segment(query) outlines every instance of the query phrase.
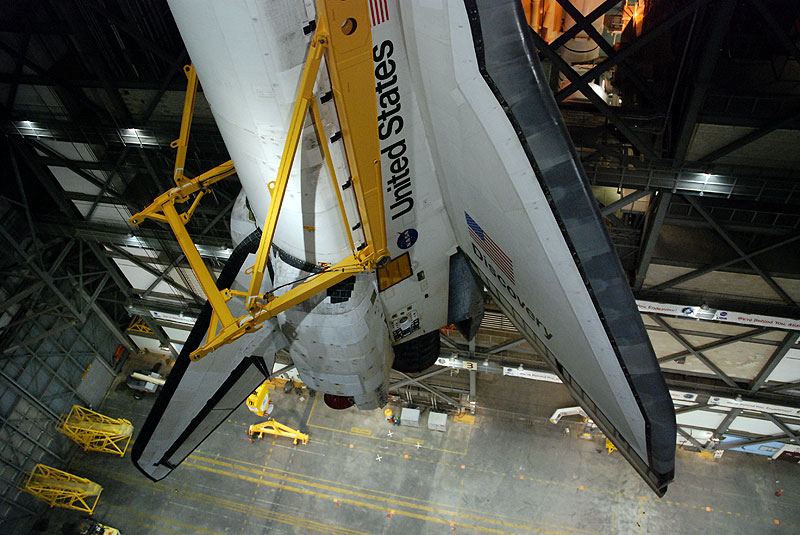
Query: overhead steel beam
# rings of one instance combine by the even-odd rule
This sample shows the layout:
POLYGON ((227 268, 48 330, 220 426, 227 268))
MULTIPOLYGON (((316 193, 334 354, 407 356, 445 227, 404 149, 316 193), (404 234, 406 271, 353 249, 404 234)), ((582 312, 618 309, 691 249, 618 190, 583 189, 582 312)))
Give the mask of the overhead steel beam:
POLYGON ((739 447, 750 446, 773 442, 783 442, 781 443, 789 442, 791 439, 784 434, 779 435, 775 435, 756 437, 739 441, 716 445, 714 449, 721 450, 726 450, 739 447))
POLYGON ((148 287, 140 296, 144 298, 148 298, 155 288, 160 283, 168 276, 169 272, 173 270, 185 257, 185 254, 181 253, 174 259, 148 287))
POLYGON ((651 204, 650 216, 647 225, 647 230, 644 235, 642 246, 640 247, 639 256, 635 273, 633 287, 634 290, 640 290, 645 280, 655 249, 657 241, 664 223, 669 206, 672 197, 671 193, 661 191, 655 198, 655 205, 651 204))
MULTIPOLYGON (((703 351, 726 346, 738 342, 745 341, 753 337, 766 333, 770 329, 764 328, 756 328, 736 335, 728 336, 722 339, 699 346, 694 348, 695 351, 703 351)), ((693 354, 689 349, 658 358, 658 363, 663 363, 675 360, 693 354)), ((669 326, 672 331, 679 334, 677 330, 669 326)), ((668 333, 667 328, 661 327, 668 333)))
POLYGON ((770 287, 783 301, 792 306, 798 307, 797 303, 763 270, 749 257, 729 234, 726 230, 721 227, 717 222, 699 203, 696 199, 690 196, 682 196, 708 223, 723 239, 770 287))
POLYGON ((561 101, 576 91, 581 90, 582 86, 628 58, 673 26, 693 13, 698 9, 708 3, 709 0, 695 0, 676 12, 653 28, 623 48, 612 58, 606 59, 579 77, 567 86, 556 93, 556 100, 561 101))
POLYGON ((441 399, 455 407, 459 407, 460 406, 458 402, 452 398, 425 384, 420 382, 415 379, 410 377, 404 373, 397 370, 393 370, 393 371, 412 383, 427 391, 433 395, 441 399))
MULTIPOLYGON (((29 142, 38 150, 45 153, 50 157, 46 160, 54 163, 46 164, 40 161, 37 162, 43 165, 52 165, 67 168, 89 183, 99 188, 104 188, 108 191, 119 201, 128 207, 128 203, 119 192, 109 186, 106 182, 87 172, 80 166, 80 162, 68 159, 42 142, 30 140, 29 142)), ((135 210, 136 208, 131 204, 130 209, 135 210)))
POLYGON ((800 438, 795 431, 789 428, 786 423, 781 420, 775 415, 765 411, 760 412, 770 421, 778 427, 790 438, 791 442, 797 442, 800 438))
POLYGON ((759 393, 767 393, 778 392, 784 390, 796 389, 800 389, 800 381, 793 381, 791 382, 781 383, 764 387, 758 390, 759 393))
MULTIPOLYGON (((64 89, 67 93, 69 98, 78 103, 86 109, 104 114, 108 113, 91 100, 72 82, 64 78, 55 76, 47 69, 38 64, 25 55, 21 55, 21 52, 8 45, 8 44, 0 40, 0 49, 13 58, 20 58, 24 65, 32 70, 47 81, 49 85, 53 85, 64 89)), ((11 74, 11 80, 20 79, 11 74)))
POLYGON ((448 337, 444 335, 440 334, 440 342, 444 345, 451 349, 458 350, 464 349, 459 345, 448 337))
POLYGON ((726 433, 730 426, 736 418, 740 415, 743 410, 739 408, 732 408, 728 413, 718 427, 714 430, 713 437, 718 438, 722 437, 726 433))
POLYGON ((695 72, 695 77, 688 102, 681 112, 682 120, 677 132, 675 143, 674 159, 679 162, 684 162, 706 94, 711 83, 721 50, 723 41, 728 32, 731 19, 738 2, 724 1, 714 3, 714 9, 708 9, 706 20, 711 26, 710 31, 705 32, 702 41, 704 45, 702 54, 695 72))
MULTIPOLYGON (((613 58, 618 54, 615 49, 595 28, 592 22, 586 17, 574 6, 570 0, 557 0, 564 10, 574 21, 601 49, 609 58, 613 58)), ((652 90, 645 81, 641 78, 637 72, 632 69, 624 62, 620 62, 619 67, 623 70, 625 78, 633 83, 640 92, 640 96, 649 101, 652 90)))
POLYGON ((158 339, 162 347, 167 347, 173 359, 177 360, 179 356, 169 337, 163 329, 154 318, 150 314, 148 310, 147 313, 141 314, 141 317, 147 326, 151 329, 158 339))
POLYGON ((614 109, 588 85, 591 78, 583 81, 581 76, 555 52, 551 49, 544 39, 535 32, 530 33, 538 49, 572 82, 571 86, 575 86, 619 131, 625 139, 623 140, 631 144, 640 152, 649 158, 658 158, 657 153, 650 143, 641 138, 619 115, 614 109))
POLYGON ((671 161, 663 160, 643 162, 637 158, 623 157, 618 159, 606 158, 584 166, 590 185, 641 190, 645 189, 716 198, 780 203, 795 206, 800 205, 800 197, 797 193, 797 183, 800 178, 800 173, 792 169, 759 169, 749 166, 738 165, 710 164, 705 166, 696 162, 686 162, 684 166, 670 169, 671 161))
POLYGON ((519 337, 505 342, 500 343, 496 345, 485 349, 481 349, 480 353, 491 355, 509 349, 513 348, 527 341, 524 337, 519 337))
POLYGON ((800 332, 794 331, 786 334, 781 344, 772 354, 753 380, 750 390, 755 391, 759 390, 786 355, 797 343, 800 336, 800 332))
POLYGON ((703 162, 712 162, 746 146, 781 128, 788 126, 795 121, 800 118, 800 111, 793 114, 783 115, 776 119, 768 125, 758 129, 735 140, 699 158, 698 161, 703 162))
POLYGON ((657 291, 667 289, 702 276, 709 273, 734 265, 747 259, 751 259, 765 253, 785 246, 800 240, 800 234, 788 238, 780 241, 774 244, 749 253, 743 257, 741 256, 702 268, 698 269, 648 288, 651 291, 657 291))
MULTIPOLYGON (((143 269, 152 275, 158 277, 161 272, 152 266, 114 244, 107 244, 113 251, 122 257, 130 261, 139 267, 143 269)), ((199 304, 206 302, 192 290, 176 281, 170 277, 166 277, 169 285, 173 286, 182 292, 199 304)))
MULTIPOLYGON (((760 14, 772 31, 774 36, 781 42, 789 56, 794 57, 795 61, 800 62, 800 49, 795 42, 790 39, 785 30, 775 18, 770 10, 763 4, 762 0, 749 0, 757 9, 760 14)), ((795 24, 789 24, 788 27, 793 27, 795 24)))
POLYGON ((695 439, 692 435, 684 430, 681 426, 677 426, 677 432, 685 438, 701 451, 707 451, 708 448, 695 439))
POLYGON ((703 409, 711 406, 707 403, 699 403, 694 405, 688 406, 683 406, 674 410, 675 414, 681 414, 703 409))
POLYGON ((607 216, 626 206, 630 205, 640 199, 653 193, 652 191, 644 190, 639 190, 627 195, 616 201, 615 201, 608 205, 600 208, 600 212, 602 216, 607 216))
MULTIPOLYGON (((600 17, 607 13, 609 10, 618 6, 621 0, 606 0, 586 16, 585 19, 588 23, 592 23, 600 17)), ((563 33, 550 44, 550 47, 554 50, 556 50, 574 38, 583 29, 577 25, 576 24, 563 33)))
POLYGON ((701 352, 695 348, 681 335, 677 332, 659 316, 650 314, 650 317, 660 325, 677 341, 688 351, 699 360, 724 382, 730 386, 739 389, 739 385, 720 368, 701 352))
MULTIPOLYGON (((416 377, 407 379, 396 383, 390 383, 389 388, 391 390, 396 390, 408 385, 416 383, 435 376, 450 370, 450 368, 444 367, 426 373, 416 377)), ((280 371, 283 373, 283 370, 280 371)))

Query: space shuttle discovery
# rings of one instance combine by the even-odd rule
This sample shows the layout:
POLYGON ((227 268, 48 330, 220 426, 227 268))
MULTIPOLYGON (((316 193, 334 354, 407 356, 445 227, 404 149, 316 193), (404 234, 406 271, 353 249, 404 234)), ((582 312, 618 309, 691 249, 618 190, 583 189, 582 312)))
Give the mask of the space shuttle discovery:
POLYGON ((437 361, 440 328, 455 323, 467 338, 474 337, 483 315, 482 289, 486 290, 524 336, 553 367, 578 402, 655 492, 662 496, 673 477, 676 427, 672 403, 626 280, 538 60, 522 8, 516 0, 284 0, 264 1, 168 0, 243 189, 231 216, 234 253, 215 283, 224 299, 210 297, 134 446, 133 461, 152 480, 164 478, 271 373, 276 351, 287 350, 307 387, 336 399, 349 398, 360 409, 376 409, 386 402, 390 369, 421 371, 437 361), (290 296, 313 281, 327 281, 322 291, 298 300, 290 296), (216 333, 227 333, 224 343, 212 343, 216 333), (250 277, 264 265, 264 279, 250 277), (219 312, 226 299, 231 316, 219 312), (274 314, 258 313, 278 304, 274 314))

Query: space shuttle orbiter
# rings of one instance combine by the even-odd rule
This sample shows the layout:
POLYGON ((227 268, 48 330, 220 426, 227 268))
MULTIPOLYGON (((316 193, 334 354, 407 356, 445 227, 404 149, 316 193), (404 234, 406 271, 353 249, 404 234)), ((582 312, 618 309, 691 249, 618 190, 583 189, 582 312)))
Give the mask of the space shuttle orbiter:
MULTIPOLYGON (((350 398, 361 409, 379 408, 386 400, 390 367, 413 372, 432 365, 438 355, 440 327, 454 323, 471 339, 482 317, 481 288, 485 287, 517 328, 546 358, 580 404, 657 494, 662 495, 673 476, 676 426, 672 404, 630 290, 540 66, 520 4, 515 0, 296 0, 259 1, 168 0, 244 190, 231 216, 235 252, 215 284, 219 289, 194 328, 132 451, 135 464, 151 479, 161 479, 174 468, 265 379, 280 348, 289 352, 303 381, 314 391, 350 398), (327 277, 326 289, 297 303, 290 292, 327 277), (253 264, 269 273, 262 278, 250 278, 253 264), (285 157, 295 135, 293 162, 285 157), (308 74, 312 61, 320 68, 308 74)), ((178 181, 171 199, 185 200, 203 187, 178 181)), ((209 183, 231 170, 226 168, 203 177, 209 183)))

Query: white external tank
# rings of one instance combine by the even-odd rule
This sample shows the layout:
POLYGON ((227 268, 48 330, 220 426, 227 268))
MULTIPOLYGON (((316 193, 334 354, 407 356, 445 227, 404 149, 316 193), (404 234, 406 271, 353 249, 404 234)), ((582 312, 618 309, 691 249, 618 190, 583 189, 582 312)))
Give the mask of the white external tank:
MULTIPOLYGON (((195 0, 169 0, 169 5, 193 63, 259 228, 265 221, 270 200, 269 185, 277 175, 310 37, 301 29, 316 18, 312 7, 298 0, 282 0, 266 2, 195 0)), ((359 273, 351 279, 278 316, 278 321, 290 345, 288 349, 305 384, 333 395, 353 397, 360 409, 379 408, 385 401, 388 373, 393 353, 373 273, 359 273)), ((271 255, 276 296, 324 266, 341 261, 352 253, 343 225, 332 181, 322 156, 319 137, 307 117, 277 225, 271 255)), ((320 106, 324 121, 335 128, 334 104, 330 101, 320 106)), ((348 177, 339 157, 337 175, 342 184, 348 177)), ((319 78, 317 96, 328 91, 326 78, 319 78)), ((352 193, 345 197, 349 214, 354 213, 352 193)), ((343 153, 335 142, 329 142, 335 155, 343 153)), ((353 238, 358 246, 364 238, 355 232, 353 238)))

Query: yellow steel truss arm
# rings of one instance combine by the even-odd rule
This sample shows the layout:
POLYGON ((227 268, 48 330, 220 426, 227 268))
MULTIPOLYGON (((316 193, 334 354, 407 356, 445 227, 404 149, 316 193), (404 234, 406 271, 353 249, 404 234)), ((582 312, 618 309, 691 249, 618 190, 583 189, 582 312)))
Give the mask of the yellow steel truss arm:
POLYGON ((184 176, 183 171, 198 79, 191 65, 184 69, 188 80, 180 138, 171 145, 177 149, 174 177, 176 186, 158 197, 149 207, 131 218, 131 224, 136 225, 149 218, 169 224, 204 291, 213 310, 206 343, 192 353, 192 358, 197 359, 251 331, 257 330, 264 321, 361 271, 370 270, 389 261, 384 216, 371 33, 368 4, 360 0, 317 0, 317 27, 310 46, 276 180, 269 184, 271 199, 247 293, 219 289, 200 256, 185 227, 211 185, 236 172, 231 161, 227 162, 193 179, 184 176), (353 254, 347 258, 292 288, 279 297, 260 293, 270 250, 290 173, 299 144, 305 119, 309 111, 319 133, 324 157, 334 183, 334 189, 353 254), (323 56, 326 61, 360 219, 367 243, 355 249, 353 241, 313 92, 314 86, 323 56), (227 304, 233 296, 245 298, 248 314, 235 318, 227 304), (195 196, 186 212, 178 213, 175 205, 187 202, 195 196))

